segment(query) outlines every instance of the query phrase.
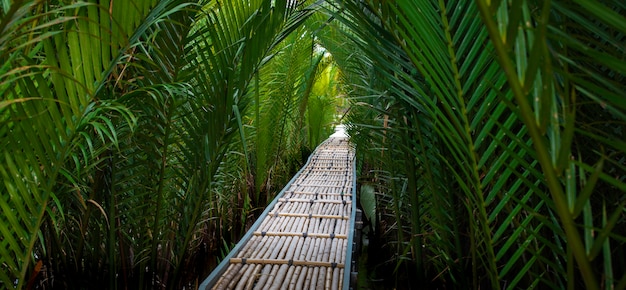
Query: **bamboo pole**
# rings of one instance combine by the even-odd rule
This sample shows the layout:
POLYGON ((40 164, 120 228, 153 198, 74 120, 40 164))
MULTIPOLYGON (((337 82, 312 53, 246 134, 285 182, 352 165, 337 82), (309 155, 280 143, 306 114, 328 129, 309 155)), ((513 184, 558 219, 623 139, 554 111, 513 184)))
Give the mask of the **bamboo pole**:
POLYGON ((313 251, 311 259, 311 261, 320 261, 320 260, 318 256, 321 242, 321 239, 320 238, 316 238, 315 241, 314 248, 313 246, 313 251))
POLYGON ((265 238, 263 243, 262 246, 255 251, 250 254, 249 257, 267 257, 271 253, 269 250, 275 243, 277 239, 276 237, 272 236, 271 237, 265 238))
MULTIPOLYGON (((300 255, 304 241, 306 239, 298 237, 294 237, 292 241, 293 246, 287 254, 285 258, 293 260, 300 255)), ((301 268, 298 266, 294 267, 290 267, 287 273, 286 278, 281 286, 281 289, 293 288, 292 284, 296 282, 297 277, 295 277, 296 273, 300 272, 295 270, 301 268)))
POLYGON ((238 264, 233 265, 231 264, 224 275, 223 275, 221 279, 219 279, 214 288, 215 289, 228 289, 228 286, 230 282, 242 267, 244 265, 238 264))
POLYGON ((308 267, 301 267, 301 273, 300 273, 297 281, 295 287, 296 290, 300 290, 304 289, 306 282, 306 280, 308 273, 307 273, 309 269, 308 267))
POLYGON ((230 263, 234 265, 243 265, 245 260, 246 265, 250 264, 273 265, 289 265, 291 262, 291 266, 299 266, 320 267, 343 268, 346 266, 342 263, 331 262, 319 261, 297 260, 277 259, 262 259, 240 258, 231 258, 230 263))
MULTIPOLYGON (((306 261, 314 261, 315 244, 317 240, 318 239, 312 238, 307 238, 312 241, 309 245, 308 251, 307 252, 306 261)), ((307 270, 306 274, 306 278, 304 279, 304 283, 303 288, 306 289, 310 289, 311 282, 313 274, 313 267, 308 267, 307 270)))
POLYGON ((293 253, 295 250, 295 245, 292 243, 294 239, 294 238, 290 236, 285 238, 284 246, 282 246, 280 251, 277 257, 279 259, 287 259, 292 258, 293 253), (290 258, 285 258, 288 257, 290 258))
POLYGON ((272 254, 271 252, 270 258, 272 258, 277 257, 279 253, 281 250, 282 245, 284 242, 286 237, 284 235, 279 237, 277 245, 273 248, 272 254))
POLYGON ((330 289, 335 290, 340 289, 340 282, 341 278, 340 274, 340 270, 339 268, 335 268, 334 270, 333 268, 332 280, 331 284, 330 289))
POLYGON ((278 269, 276 276, 273 282, 269 288, 271 290, 276 290, 280 289, 281 285, 282 285, 287 274, 287 272, 290 267, 287 265, 281 265, 278 269))
POLYGON ((247 281, 252 274, 256 265, 244 265, 240 271, 241 275, 239 279, 235 279, 230 283, 237 282, 235 286, 234 287, 235 290, 243 290, 247 283, 247 281))
POLYGON ((251 277, 247 281, 245 289, 248 290, 253 289, 254 283, 256 281, 257 281, 260 275, 259 273, 263 266, 264 265, 257 264, 259 265, 255 265, 254 270, 252 273, 251 277))
POLYGON ((279 217, 278 219, 276 219, 270 224, 268 226, 265 230, 270 231, 277 231, 277 227, 278 228, 281 221, 279 217))
POLYGON ((309 288, 310 289, 316 289, 317 284, 318 280, 319 272, 320 268, 318 267, 314 267, 313 270, 311 278, 311 284, 309 288))
POLYGON ((330 290, 332 286, 333 276, 333 268, 325 268, 326 273, 326 277, 323 289, 328 290, 330 290))
POLYGON ((351 201, 342 200, 326 199, 315 199, 295 198, 280 198, 279 201, 287 203, 322 203, 343 204, 351 204, 351 201))
POLYGON ((281 236, 279 237, 294 236, 311 237, 320 238, 328 238, 347 239, 347 234, 322 233, 318 233, 296 232, 254 232, 253 234, 257 236, 281 236))
POLYGON ((283 247, 277 258, 282 259, 288 259, 289 263, 285 265, 280 266, 276 277, 270 288, 271 289, 279 289, 284 282, 288 274, 288 272, 291 268, 294 254, 296 250, 297 243, 298 237, 294 237, 288 236, 286 239, 283 247))
POLYGON ((262 289, 267 289, 276 279, 277 274, 280 267, 280 265, 272 265, 272 269, 268 277, 268 278, 262 287, 262 289))
MULTIPOLYGON (((317 269, 318 275, 316 282, 316 286, 315 289, 318 290, 323 290, 326 280, 326 276, 327 272, 326 269, 330 267, 319 267, 315 269, 317 269)), ((323 261, 327 261, 328 260, 328 256, 326 253, 327 246, 327 242, 331 241, 327 239, 321 239, 320 244, 320 246, 318 255, 319 259, 323 261)))
POLYGON ((252 236, 250 239, 238 254, 237 256, 245 256, 245 254, 253 249, 258 243, 256 242, 258 238, 256 236, 252 236))
MULTIPOLYGON (((291 214, 302 214, 304 213, 306 209, 306 205, 301 203, 296 203, 292 210, 291 210, 288 212, 283 212, 279 213, 279 215, 288 213, 291 214)), ((274 214, 276 214, 275 212, 274 214)))
POLYGON ((288 274, 288 280, 286 280, 286 285, 282 285, 285 286, 282 288, 291 290, 296 289, 296 286, 303 267, 301 266, 290 267, 290 271, 288 274))
POLYGON ((258 280, 254 286, 253 289, 263 289, 263 287, 268 279, 269 278, 272 267, 272 265, 266 264, 265 266, 264 264, 260 275, 258 280))

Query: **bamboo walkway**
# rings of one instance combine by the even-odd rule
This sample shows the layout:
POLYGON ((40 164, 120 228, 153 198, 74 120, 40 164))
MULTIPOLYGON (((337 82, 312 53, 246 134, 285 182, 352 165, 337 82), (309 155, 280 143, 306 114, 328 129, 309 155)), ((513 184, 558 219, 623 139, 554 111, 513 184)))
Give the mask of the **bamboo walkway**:
POLYGON ((334 134, 317 148, 305 165, 267 208, 239 243, 205 281, 200 285, 199 289, 349 289, 352 245, 356 207, 354 203, 355 183, 354 151, 343 133, 339 132, 334 134))

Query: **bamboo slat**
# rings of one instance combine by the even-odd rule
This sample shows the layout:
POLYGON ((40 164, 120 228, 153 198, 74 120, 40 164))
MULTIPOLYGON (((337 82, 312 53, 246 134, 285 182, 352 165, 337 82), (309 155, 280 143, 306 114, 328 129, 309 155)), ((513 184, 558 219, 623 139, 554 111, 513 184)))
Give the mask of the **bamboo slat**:
POLYGON ((279 202, 283 202, 304 203, 328 203, 347 204, 351 204, 351 201, 343 200, 331 200, 327 199, 327 200, 316 199, 286 198, 281 198, 280 197, 279 202))
POLYGON ((286 192, 286 195, 290 195, 290 197, 301 196, 307 196, 314 195, 321 196, 319 195, 330 196, 346 197, 350 199, 351 195, 350 193, 336 192, 315 192, 307 191, 309 192, 301 191, 292 191, 290 192, 286 192))
POLYGON ((343 263, 330 262, 318 261, 294 260, 278 259, 260 259, 238 258, 231 258, 230 261, 231 264, 241 264, 245 265, 250 264, 266 264, 277 265, 300 266, 327 267, 334 268, 345 268, 343 263))
POLYGON ((325 238, 331 239, 335 238, 340 239, 347 239, 347 235, 345 234, 323 233, 317 233, 295 232, 254 232, 255 237, 256 236, 278 236, 282 237, 289 236, 300 236, 304 237, 325 238))
POLYGON ((338 219, 349 220, 349 216, 336 215, 332 215, 310 214, 298 213, 288 212, 271 212, 267 215, 276 217, 276 216, 297 217, 309 218, 309 219, 313 218, 332 219, 338 219))

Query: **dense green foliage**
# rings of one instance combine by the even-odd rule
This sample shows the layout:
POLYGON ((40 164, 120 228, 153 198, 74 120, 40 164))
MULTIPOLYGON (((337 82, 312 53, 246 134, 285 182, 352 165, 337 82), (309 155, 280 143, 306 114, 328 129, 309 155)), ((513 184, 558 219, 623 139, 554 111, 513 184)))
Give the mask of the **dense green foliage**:
POLYGON ((626 164, 625 49, 626 19, 623 1, 374 1, 335 1, 328 13, 339 19, 323 42, 344 72, 343 81, 354 103, 349 115, 350 133, 365 164, 361 171, 363 183, 371 183, 378 192, 378 223, 371 245, 379 239, 387 251, 377 278, 390 274, 384 269, 394 269, 398 287, 417 287, 430 280, 435 285, 452 285, 456 288, 490 289, 511 288, 623 289, 626 285, 625 218, 626 164), (350 40, 350 44, 337 43, 337 33, 350 40))
POLYGON ((0 268, 0 287, 113 288, 193 288, 221 250, 235 242, 253 216, 298 169, 312 149, 330 133, 341 96, 350 100, 345 120, 359 156, 361 183, 366 185, 364 205, 372 227, 370 248, 377 250, 383 266, 371 274, 392 277, 398 289, 428 284, 457 288, 626 289, 626 142, 626 46, 626 6, 620 1, 425 1, 364 1, 219 0, 50 1, 0 0, 0 268))
MULTIPOLYGON (((317 122, 309 133, 309 124, 318 121, 293 117, 290 110, 299 110, 300 117, 308 113, 308 99, 301 100, 302 92, 315 85, 329 61, 305 62, 301 60, 317 58, 310 35, 302 34, 302 24, 314 10, 290 1, 82 1, 1 1, 0 11, 0 152, 2 184, 0 188, 0 266, 0 288, 41 286, 61 288, 95 287, 168 288, 193 287, 204 275, 222 247, 241 234, 252 207, 263 207, 273 189, 262 187, 289 179, 289 168, 294 152, 315 147, 324 131, 317 122), (271 156, 272 162, 255 167, 249 152, 259 152, 259 156, 271 156), (289 79, 278 82, 277 70, 289 75, 289 79), (291 91, 272 91, 279 87, 285 89, 289 80, 291 91), (278 111, 272 106, 283 103, 286 107, 278 111), (259 125, 278 121, 270 126, 260 129, 259 125), (297 56, 296 62, 285 60, 297 56)), ((314 104, 315 118, 326 118, 322 128, 330 128, 335 109, 331 104, 323 113, 314 104)), ((311 98, 323 97, 318 91, 311 98)))

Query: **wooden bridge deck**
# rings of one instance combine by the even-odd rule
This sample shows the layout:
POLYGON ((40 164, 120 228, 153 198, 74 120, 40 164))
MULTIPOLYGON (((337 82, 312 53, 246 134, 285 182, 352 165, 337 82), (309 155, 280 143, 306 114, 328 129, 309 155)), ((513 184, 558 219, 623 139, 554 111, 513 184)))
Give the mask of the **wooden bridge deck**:
POLYGON ((355 178, 354 153, 345 136, 334 134, 317 148, 305 165, 267 208, 243 238, 230 253, 202 284, 198 289, 349 289, 351 257, 356 205, 354 204, 355 178))

